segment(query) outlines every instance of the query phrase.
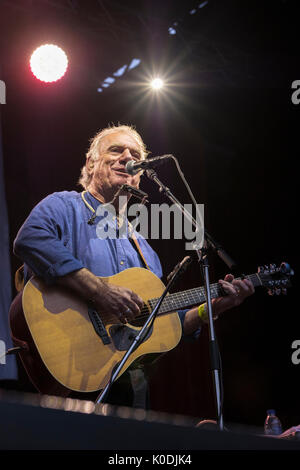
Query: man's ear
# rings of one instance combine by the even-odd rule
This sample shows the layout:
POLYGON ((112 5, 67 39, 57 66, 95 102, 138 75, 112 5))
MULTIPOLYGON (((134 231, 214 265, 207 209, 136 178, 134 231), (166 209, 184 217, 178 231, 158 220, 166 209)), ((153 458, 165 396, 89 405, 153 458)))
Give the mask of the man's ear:
POLYGON ((86 163, 86 167, 89 174, 93 171, 94 165, 94 161, 90 158, 89 158, 86 163))

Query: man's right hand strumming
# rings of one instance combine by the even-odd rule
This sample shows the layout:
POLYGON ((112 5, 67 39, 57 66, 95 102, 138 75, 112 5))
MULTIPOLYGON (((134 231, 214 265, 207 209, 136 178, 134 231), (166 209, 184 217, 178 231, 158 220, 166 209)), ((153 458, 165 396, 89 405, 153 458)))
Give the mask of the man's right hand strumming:
POLYGON ((125 324, 129 321, 131 321, 139 314, 144 302, 139 296, 129 289, 127 288, 105 283, 102 279, 94 275, 88 269, 84 268, 68 274, 58 279, 58 284, 68 288, 75 292, 87 301, 92 301, 95 306, 96 310, 100 313, 113 315, 118 320, 125 324))

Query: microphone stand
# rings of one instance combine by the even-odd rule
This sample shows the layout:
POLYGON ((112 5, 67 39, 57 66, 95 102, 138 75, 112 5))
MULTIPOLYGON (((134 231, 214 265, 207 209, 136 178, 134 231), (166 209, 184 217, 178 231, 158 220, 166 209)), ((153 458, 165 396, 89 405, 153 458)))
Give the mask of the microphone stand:
MULTIPOLYGON (((222 411, 221 382, 221 368, 219 351, 215 333, 213 318, 209 276, 209 267, 207 254, 208 250, 208 246, 210 246, 216 251, 219 256, 227 265, 231 269, 236 266, 235 262, 230 257, 217 242, 215 242, 208 232, 204 229, 204 242, 202 247, 196 246, 195 244, 194 249, 196 250, 200 267, 204 281, 208 318, 209 340, 209 349, 215 396, 217 415, 217 422, 220 430, 224 430, 223 416, 222 411)), ((197 221, 193 218, 191 214, 185 210, 183 206, 172 193, 169 188, 164 185, 158 178, 156 172, 153 170, 147 170, 146 172, 147 176, 155 182, 159 187, 159 191, 167 196, 181 211, 183 215, 194 227, 197 231, 199 228, 197 221)))
POLYGON ((147 320, 137 335, 134 339, 131 345, 115 368, 109 381, 97 398, 95 402, 96 404, 100 404, 106 396, 112 385, 117 378, 120 372, 124 366, 129 357, 137 348, 146 336, 154 321, 157 315, 163 301, 170 289, 181 273, 185 271, 188 265, 192 261, 191 257, 187 256, 181 262, 177 264, 173 271, 165 289, 147 320))
MULTIPOLYGON (((156 172, 152 169, 146 170, 146 174, 148 178, 153 180, 159 187, 159 191, 164 194, 180 209, 184 216, 188 220, 192 223, 193 227, 197 230, 199 229, 197 221, 194 218, 190 213, 186 211, 184 207, 179 201, 172 193, 169 188, 164 185, 158 178, 156 172)), ((220 243, 216 242, 206 229, 204 229, 204 237, 207 243, 218 255, 231 271, 237 267, 235 262, 229 255, 222 247, 220 243)))

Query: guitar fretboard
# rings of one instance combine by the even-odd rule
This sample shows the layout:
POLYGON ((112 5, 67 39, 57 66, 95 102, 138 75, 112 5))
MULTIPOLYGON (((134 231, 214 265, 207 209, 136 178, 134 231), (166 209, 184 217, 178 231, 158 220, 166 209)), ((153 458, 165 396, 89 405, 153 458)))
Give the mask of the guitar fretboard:
MULTIPOLYGON (((205 288, 203 287, 197 287, 185 291, 179 292, 174 293, 167 296, 162 303, 159 312, 161 314, 170 312, 200 304, 206 301, 205 288)), ((210 285, 211 298, 215 298, 227 295, 220 283, 215 283, 210 285)), ((255 288, 262 285, 259 277, 257 273, 255 274, 248 275, 243 278, 251 280, 255 288)), ((158 298, 153 298, 149 302, 151 309, 153 309, 158 301, 158 298)), ((235 279, 241 279, 240 277, 235 279)))

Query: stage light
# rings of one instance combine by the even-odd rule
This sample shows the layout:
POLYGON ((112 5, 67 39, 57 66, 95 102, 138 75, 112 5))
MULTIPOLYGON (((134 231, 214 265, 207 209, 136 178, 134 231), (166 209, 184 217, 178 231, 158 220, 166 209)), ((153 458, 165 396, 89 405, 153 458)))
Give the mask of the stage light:
POLYGON ((66 55, 64 51, 59 47, 55 45, 51 44, 45 44, 36 49, 33 53, 30 60, 30 64, 31 70, 35 77, 40 80, 44 82, 54 82, 60 79, 65 73, 67 69, 68 65, 68 60, 66 55))
POLYGON ((153 79, 151 83, 151 87, 155 90, 161 89, 162 88, 164 84, 162 80, 163 79, 158 78, 154 78, 156 79, 153 79))

